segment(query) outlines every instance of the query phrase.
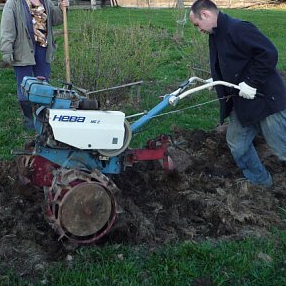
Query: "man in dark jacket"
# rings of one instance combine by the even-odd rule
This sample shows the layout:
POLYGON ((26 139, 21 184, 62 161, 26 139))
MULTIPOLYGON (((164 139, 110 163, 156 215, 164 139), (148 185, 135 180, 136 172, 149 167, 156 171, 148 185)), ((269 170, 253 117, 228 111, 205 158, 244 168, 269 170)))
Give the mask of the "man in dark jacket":
POLYGON ((220 85, 215 88, 220 99, 221 124, 226 117, 230 117, 226 138, 234 159, 246 178, 253 184, 262 185, 268 187, 272 186, 272 177, 262 164, 253 145, 254 136, 261 131, 267 143, 275 154, 282 160, 286 162, 286 90, 282 79, 276 69, 278 54, 276 48, 268 38, 251 23, 233 18, 221 12, 211 0, 198 0, 193 3, 190 12, 190 20, 201 32, 209 34, 210 67, 213 81, 222 80, 238 85, 240 90, 237 94, 220 85), (229 93, 233 95, 229 100, 229 93))

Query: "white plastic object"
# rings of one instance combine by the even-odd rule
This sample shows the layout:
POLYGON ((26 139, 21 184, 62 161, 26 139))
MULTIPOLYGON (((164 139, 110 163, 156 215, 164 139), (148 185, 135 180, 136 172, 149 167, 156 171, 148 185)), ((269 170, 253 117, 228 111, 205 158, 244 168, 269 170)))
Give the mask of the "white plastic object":
POLYGON ((124 124, 125 116, 124 112, 116 111, 81 110, 61 109, 49 109, 49 124, 51 125, 54 135, 55 140, 59 141, 74 147, 81 149, 119 149, 123 146, 125 130, 124 124))

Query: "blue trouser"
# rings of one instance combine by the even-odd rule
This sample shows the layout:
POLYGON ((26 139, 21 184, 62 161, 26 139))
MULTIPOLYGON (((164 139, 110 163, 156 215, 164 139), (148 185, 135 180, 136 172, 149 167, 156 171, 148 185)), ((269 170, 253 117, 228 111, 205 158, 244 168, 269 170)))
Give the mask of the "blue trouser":
POLYGON ((283 110, 267 117, 256 124, 244 127, 241 125, 234 111, 230 114, 230 122, 228 127, 226 136, 228 145, 235 161, 238 166, 242 171, 245 177, 253 184, 260 184, 266 186, 272 186, 272 179, 270 174, 262 164, 253 145, 253 141, 258 132, 262 133, 267 143, 275 155, 283 161, 286 161, 286 110, 283 110))
POLYGON ((42 47, 37 44, 36 43, 35 53, 35 57, 36 65, 22 66, 14 66, 14 70, 16 78, 17 84, 17 92, 18 100, 21 101, 27 101, 27 99, 23 94, 21 89, 21 85, 22 81, 25 76, 43 76, 48 82, 50 75, 50 64, 45 61, 46 55, 46 48, 42 47))

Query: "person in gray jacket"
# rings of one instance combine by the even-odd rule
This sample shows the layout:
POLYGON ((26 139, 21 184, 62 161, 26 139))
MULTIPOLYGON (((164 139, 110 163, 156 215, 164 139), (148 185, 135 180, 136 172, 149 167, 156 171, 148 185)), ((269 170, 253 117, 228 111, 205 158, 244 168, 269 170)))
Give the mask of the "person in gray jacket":
POLYGON ((21 85, 24 76, 41 76, 48 80, 50 76, 50 65, 56 48, 52 30, 52 26, 63 24, 63 16, 62 9, 69 6, 69 0, 61 0, 59 6, 55 6, 51 0, 8 0, 4 6, 1 21, 1 50, 3 63, 13 66, 17 82, 17 92, 18 100, 22 109, 25 119, 24 123, 26 128, 33 129, 32 111, 30 103, 22 94, 21 85))

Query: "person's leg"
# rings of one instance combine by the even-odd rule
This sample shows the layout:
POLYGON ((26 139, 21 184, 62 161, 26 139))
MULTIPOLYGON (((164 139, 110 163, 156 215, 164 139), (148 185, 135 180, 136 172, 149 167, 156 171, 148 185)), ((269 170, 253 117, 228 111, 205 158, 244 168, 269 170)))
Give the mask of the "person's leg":
POLYGON ((35 54, 35 58, 36 64, 37 65, 33 66, 33 73, 35 77, 40 76, 44 77, 47 81, 49 81, 50 75, 50 64, 45 61, 46 57, 46 48, 36 45, 35 54))
POLYGON ((246 178, 253 184, 257 184, 262 185, 268 187, 272 185, 272 179, 269 173, 262 164, 253 145, 253 140, 257 133, 257 128, 253 125, 245 127, 242 127, 234 111, 230 116, 230 122, 228 127, 226 136, 228 145, 230 149, 234 159, 236 163, 243 173, 246 178))
POLYGON ((46 52, 46 48, 41 47, 38 45, 36 45, 35 53, 35 57, 36 65, 26 66, 15 66, 14 69, 17 82, 17 93, 18 99, 24 115, 24 125, 26 129, 34 129, 33 115, 32 110, 31 104, 26 97, 22 93, 21 85, 22 81, 25 76, 42 76, 49 80, 50 74, 50 64, 45 62, 46 52))
POLYGON ((25 76, 33 76, 33 67, 31 66, 15 66, 14 69, 15 74, 17 83, 17 94, 18 100, 22 110, 24 117, 24 124, 25 128, 29 130, 34 129, 33 118, 31 104, 25 96, 23 95, 21 85, 22 81, 25 76))
POLYGON ((282 111, 269 116, 260 122, 260 127, 263 135, 267 143, 273 152, 280 160, 285 161, 286 161, 286 110, 282 111))
POLYGON ((17 85, 17 93, 18 101, 27 101, 28 99, 23 95, 21 85, 22 81, 25 76, 33 76, 33 66, 14 66, 14 72, 16 77, 17 85))

